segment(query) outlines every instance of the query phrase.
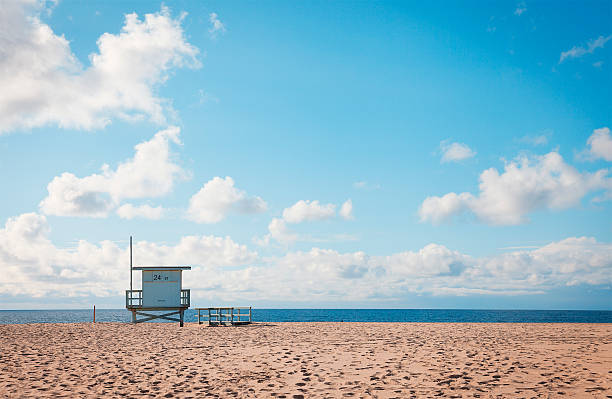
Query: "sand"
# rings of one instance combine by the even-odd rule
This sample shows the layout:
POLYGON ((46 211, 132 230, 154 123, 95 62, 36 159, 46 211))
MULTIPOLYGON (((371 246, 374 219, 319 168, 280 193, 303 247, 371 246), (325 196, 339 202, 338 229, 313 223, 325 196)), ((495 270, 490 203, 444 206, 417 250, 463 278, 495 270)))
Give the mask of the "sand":
POLYGON ((135 325, 112 323, 0 325, 0 396, 5 397, 253 397, 263 398, 354 397, 406 398, 413 397, 589 397, 612 398, 612 324, 482 324, 460 323, 260 323, 242 327, 209 327, 188 322, 182 329, 177 324, 149 323, 135 325))

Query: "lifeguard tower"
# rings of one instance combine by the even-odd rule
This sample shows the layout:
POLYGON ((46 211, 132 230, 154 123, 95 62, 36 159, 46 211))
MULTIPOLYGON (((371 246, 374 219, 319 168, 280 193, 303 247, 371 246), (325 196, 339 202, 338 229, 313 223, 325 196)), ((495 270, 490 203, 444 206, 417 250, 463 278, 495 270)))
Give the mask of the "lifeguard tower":
POLYGON ((182 289, 182 271, 191 269, 191 266, 132 266, 132 239, 130 236, 130 290, 126 290, 126 308, 132 312, 132 323, 139 323, 157 319, 162 319, 179 322, 183 328, 184 312, 190 305, 190 289, 182 289), (134 270, 142 270, 142 290, 132 290, 132 274, 134 270), (160 314, 154 314, 148 312, 167 312, 160 314), (179 315, 178 319, 169 316, 179 315), (145 316, 139 320, 138 316, 145 316))

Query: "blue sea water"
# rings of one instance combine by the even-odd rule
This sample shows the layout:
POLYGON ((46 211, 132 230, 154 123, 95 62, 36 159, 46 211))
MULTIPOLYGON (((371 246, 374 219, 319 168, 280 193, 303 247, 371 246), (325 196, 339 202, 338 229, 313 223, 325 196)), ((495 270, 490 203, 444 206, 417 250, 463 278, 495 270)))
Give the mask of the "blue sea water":
MULTIPOLYGON (((545 323, 612 323, 612 311, 556 310, 477 310, 455 309, 259 309, 255 308, 252 312, 254 322, 441 322, 502 322, 545 323)), ((0 324, 60 323, 91 322, 93 318, 93 311, 88 308, 78 310, 0 310, 0 324)), ((125 309, 96 309, 96 322, 131 322, 131 313, 125 309)), ((190 309, 185 312, 185 322, 196 321, 196 310, 190 309)))

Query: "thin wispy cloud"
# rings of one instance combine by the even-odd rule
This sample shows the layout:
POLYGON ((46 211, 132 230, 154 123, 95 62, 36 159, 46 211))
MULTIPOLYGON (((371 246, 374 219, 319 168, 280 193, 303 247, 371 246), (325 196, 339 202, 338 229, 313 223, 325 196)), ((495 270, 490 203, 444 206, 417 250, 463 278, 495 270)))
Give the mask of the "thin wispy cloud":
POLYGON ((553 134, 552 130, 548 129, 538 133, 531 135, 525 135, 516 140, 520 143, 528 144, 534 146, 542 146, 547 145, 549 141, 553 134))
POLYGON ((514 250, 533 249, 537 249, 541 247, 542 246, 530 245, 524 245, 522 246, 510 246, 498 248, 498 249, 503 250, 514 250))
POLYGON ((211 36, 211 37, 215 38, 220 33, 224 33, 226 32, 226 28, 224 24, 220 21, 217 13, 213 12, 209 14, 209 19, 210 25, 209 32, 211 36))
POLYGON ((497 27, 495 25, 495 17, 493 16, 492 15, 489 19, 487 26, 487 32, 492 33, 494 33, 497 29, 497 27))
POLYGON ((548 143, 548 139, 547 136, 543 135, 539 135, 535 136, 526 136, 522 137, 519 141, 521 142, 530 144, 536 146, 546 145, 548 143))
POLYGON ((202 89, 198 89, 198 103, 201 105, 212 102, 217 103, 219 103, 219 99, 215 96, 210 93, 209 93, 202 89))
POLYGON ((371 183, 366 181, 358 181, 353 183, 353 187, 356 189, 363 190, 376 190, 381 188, 382 187, 378 184, 371 183))
POLYGON ((523 1, 519 3, 518 4, 514 12, 514 15, 519 16, 520 16, 527 11, 526 3, 523 1))
POLYGON ((164 210, 162 206, 158 206, 154 207, 147 204, 136 206, 130 203, 126 203, 118 208, 116 211, 117 215, 121 218, 130 220, 136 218, 143 218, 147 219, 158 220, 162 218, 164 213, 164 210))
POLYGON ((579 58, 584 56, 588 54, 592 54, 595 50, 599 48, 603 48, 606 44, 612 37, 612 35, 605 37, 600 35, 598 38, 591 40, 584 46, 575 46, 568 50, 561 53, 559 61, 559 64, 563 62, 568 59, 579 58))

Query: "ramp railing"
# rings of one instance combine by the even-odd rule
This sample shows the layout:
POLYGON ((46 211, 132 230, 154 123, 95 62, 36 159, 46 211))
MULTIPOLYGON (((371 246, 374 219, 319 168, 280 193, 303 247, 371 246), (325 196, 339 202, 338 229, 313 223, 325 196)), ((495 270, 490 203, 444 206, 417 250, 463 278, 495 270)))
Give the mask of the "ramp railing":
POLYGON ((252 307, 210 307, 206 308, 195 308, 197 312, 198 325, 208 321, 208 326, 229 325, 239 325, 252 323, 252 307))

